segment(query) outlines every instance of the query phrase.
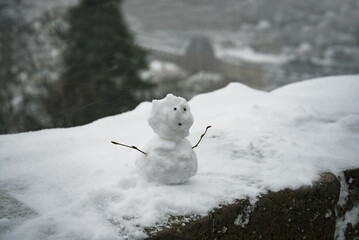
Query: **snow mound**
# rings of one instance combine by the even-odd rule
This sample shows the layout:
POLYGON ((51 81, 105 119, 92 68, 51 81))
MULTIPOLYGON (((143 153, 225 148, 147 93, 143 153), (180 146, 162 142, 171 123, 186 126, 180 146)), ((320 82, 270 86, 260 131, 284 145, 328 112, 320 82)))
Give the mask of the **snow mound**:
POLYGON ((296 188, 304 184, 311 184, 322 171, 331 171, 336 174, 345 169, 359 167, 358 157, 359 153, 359 106, 359 76, 343 76, 308 81, 287 86, 270 93, 253 90, 243 85, 234 83, 218 91, 198 96, 189 102, 194 121, 188 140, 194 145, 207 125, 213 125, 195 152, 198 158, 198 174, 181 185, 156 185, 142 180, 136 171, 135 159, 142 153, 110 144, 112 140, 143 147, 154 135, 146 120, 150 113, 151 103, 142 103, 134 111, 103 119, 84 126, 65 129, 55 129, 0 136, 0 193, 4 192, 37 214, 19 217, 11 214, 11 204, 4 206, 6 215, 0 215, 0 239, 140 239, 146 236, 144 228, 164 223, 173 215, 203 215, 221 203, 230 203, 235 199, 248 197, 253 200, 262 192, 282 189, 286 187, 296 188))
POLYGON ((306 104, 308 106, 319 109, 320 108, 327 114, 333 114, 340 115, 353 113, 353 114, 357 113, 359 106, 358 96, 359 82, 359 75, 352 76, 347 76, 344 78, 340 76, 327 77, 314 80, 316 81, 309 80, 288 85, 272 91, 276 95, 280 95, 283 97, 289 97, 306 104))

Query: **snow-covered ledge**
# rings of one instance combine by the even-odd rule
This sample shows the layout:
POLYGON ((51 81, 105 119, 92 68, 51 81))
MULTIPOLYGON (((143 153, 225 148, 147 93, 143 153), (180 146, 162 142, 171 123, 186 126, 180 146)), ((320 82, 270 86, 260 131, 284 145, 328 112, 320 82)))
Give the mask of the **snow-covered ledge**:
POLYGON ((183 239, 295 239, 356 239, 359 235, 359 169, 345 171, 338 179, 333 173, 321 173, 319 180, 308 186, 303 186, 297 189, 286 189, 275 192, 270 191, 261 195, 254 204, 247 199, 238 200, 230 204, 223 205, 210 211, 207 216, 195 218, 189 218, 185 216, 173 217, 159 232, 157 227, 147 229, 150 236, 148 240, 183 239))
POLYGON ((286 189, 276 192, 269 192, 261 195, 256 203, 252 204, 247 200, 239 200, 233 203, 222 206, 213 210, 207 216, 185 222, 182 217, 173 219, 169 227, 153 234, 149 239, 163 240, 168 239, 174 240, 187 239, 254 239, 333 239, 335 234, 336 218, 336 204, 339 198, 340 192, 340 184, 337 178, 331 173, 322 173, 320 179, 309 186, 304 186, 297 189, 286 189))
MULTIPOLYGON (((142 148, 154 135, 146 120, 150 110, 150 103, 142 103, 134 111, 103 119, 81 127, 47 130, 18 134, 0 136, 0 196, 2 207, 0 211, 0 239, 140 239, 148 237, 146 229, 156 226, 163 226, 175 216, 198 217, 208 216, 209 212, 221 205, 231 205, 237 200, 255 203, 261 194, 309 186, 320 178, 321 173, 330 172, 339 177, 344 170, 359 168, 359 75, 324 78, 306 81, 286 86, 269 93, 254 90, 236 82, 218 91, 197 96, 189 102, 194 118, 194 123, 188 140, 195 144, 207 125, 212 127, 199 147, 195 149, 198 159, 198 174, 182 185, 157 185, 149 183, 138 176, 134 162, 139 153, 130 149, 120 148, 110 143, 112 139, 142 148)), ((236 217, 238 225, 246 223, 236 217)))

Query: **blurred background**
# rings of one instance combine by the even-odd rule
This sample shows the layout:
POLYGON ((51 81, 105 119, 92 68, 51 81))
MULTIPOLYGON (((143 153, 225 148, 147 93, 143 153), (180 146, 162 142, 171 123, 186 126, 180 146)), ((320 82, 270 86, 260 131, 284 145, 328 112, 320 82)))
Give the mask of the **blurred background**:
POLYGON ((322 76, 359 73, 359 0, 300 0, 100 0, 0 0, 0 134, 12 133, 57 127, 67 127, 85 124, 100 118, 130 110, 137 106, 140 102, 162 97, 171 92, 189 99, 197 94, 221 88, 232 82, 240 82, 254 88, 268 91, 289 83, 322 76))

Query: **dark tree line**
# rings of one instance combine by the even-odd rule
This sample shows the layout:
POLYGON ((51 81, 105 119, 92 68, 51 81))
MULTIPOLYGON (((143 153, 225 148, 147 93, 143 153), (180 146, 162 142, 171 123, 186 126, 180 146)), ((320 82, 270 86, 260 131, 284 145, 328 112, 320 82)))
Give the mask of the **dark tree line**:
POLYGON ((58 98, 52 108, 57 111, 61 111, 57 124, 61 126, 67 126, 80 125, 102 117, 129 110, 135 107, 139 102, 135 95, 136 91, 146 86, 139 78, 137 71, 146 68, 145 53, 134 44, 134 40, 126 25, 120 9, 120 0, 82 0, 79 5, 70 10, 68 16, 68 22, 70 26, 66 39, 67 47, 64 53, 64 63, 65 69, 58 87, 58 98))
POLYGON ((28 33, 23 15, 22 8, 23 6, 21 0, 1 0, 0 3, 0 133, 4 133, 17 131, 18 129, 23 130, 29 126, 33 126, 33 118, 29 114, 28 109, 25 108, 23 103, 27 100, 26 87, 26 77, 31 67, 30 55, 27 48, 27 39, 28 33))
MULTIPOLYGON (((28 95, 20 91, 26 84, 21 81, 21 56, 25 56, 22 52, 27 52, 26 39, 21 38, 25 23, 20 14, 21 5, 19 0, 2 0, 0 4, 0 82, 3 87, 0 88, 0 121, 1 133, 13 132, 39 129, 45 127, 65 127, 85 124, 105 116, 117 114, 134 108, 141 100, 139 96, 140 91, 151 86, 140 80, 139 71, 147 67, 145 52, 136 45, 134 38, 127 26, 121 11, 121 0, 81 0, 78 6, 70 8, 65 17, 68 27, 65 33, 59 36, 65 44, 65 48, 61 53, 62 63, 60 75, 57 81, 46 82, 46 77, 42 86, 45 90, 45 94, 37 95, 36 106, 30 106, 26 100, 28 95), (20 106, 27 111, 21 111, 16 114, 12 108, 20 106), (36 122, 40 115, 48 119, 46 124, 40 121, 36 122), (22 98, 22 103, 16 105, 16 98, 22 98), (30 126, 19 126, 18 122, 26 123, 30 126), (42 113, 31 112, 32 108, 42 113), (30 115, 37 115, 37 118, 30 115)), ((26 72, 37 71, 29 68, 26 72)), ((31 66, 31 60, 25 65, 31 66)), ((26 80, 31 81, 29 76, 26 80)))

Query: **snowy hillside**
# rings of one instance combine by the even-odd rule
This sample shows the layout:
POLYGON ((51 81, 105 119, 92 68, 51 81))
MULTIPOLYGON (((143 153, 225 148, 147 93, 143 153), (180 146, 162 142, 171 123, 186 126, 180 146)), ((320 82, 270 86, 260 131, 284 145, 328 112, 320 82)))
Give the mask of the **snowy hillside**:
POLYGON ((295 188, 314 181, 320 172, 331 171, 338 175, 342 170, 359 167, 359 75, 310 80, 286 86, 269 93, 254 90, 237 83, 215 92, 197 96, 189 102, 194 118, 194 124, 188 139, 194 145, 208 124, 213 126, 196 150, 199 167, 198 174, 182 185, 156 185, 148 183, 138 176, 134 163, 140 152, 110 144, 111 139, 142 148, 154 135, 146 120, 152 105, 148 102, 140 104, 134 111, 102 119, 84 126, 65 129, 55 129, 11 135, 0 135, 0 199, 15 199, 32 214, 11 214, 11 200, 5 201, 5 213, 0 220, 0 239, 129 239, 146 237, 144 228, 166 222, 171 215, 203 215, 221 203, 229 203, 235 199, 248 197, 254 201, 259 194, 268 190, 278 190, 287 187, 295 188))

